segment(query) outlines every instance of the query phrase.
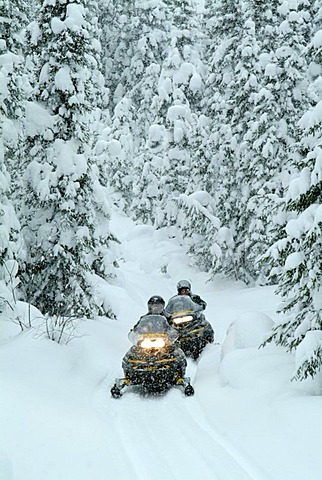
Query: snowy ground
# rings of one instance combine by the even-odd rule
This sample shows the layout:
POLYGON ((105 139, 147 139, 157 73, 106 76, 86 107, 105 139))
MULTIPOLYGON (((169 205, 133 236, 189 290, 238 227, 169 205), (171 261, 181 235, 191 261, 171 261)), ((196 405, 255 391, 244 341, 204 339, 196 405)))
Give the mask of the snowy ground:
POLYGON ((76 338, 66 346, 37 337, 33 331, 19 333, 18 327, 0 321, 0 480, 7 480, 196 480, 319 480, 322 474, 322 430, 320 426, 322 411, 321 391, 316 381, 299 385, 289 381, 294 369, 294 358, 273 345, 259 350, 257 346, 274 318, 278 301, 270 287, 247 289, 235 283, 208 280, 207 274, 191 268, 187 257, 175 241, 168 241, 163 233, 146 226, 134 226, 129 219, 116 217, 112 220, 112 229, 122 242, 119 259, 121 276, 119 285, 107 286, 118 320, 102 319, 81 324, 76 338), (188 371, 195 389, 195 397, 185 397, 179 389, 173 389, 161 397, 145 397, 126 391, 120 400, 111 399, 109 391, 115 377, 122 375, 121 358, 130 346, 127 336, 129 329, 146 310, 146 300, 155 293, 167 299, 174 294, 177 281, 183 278, 191 280, 194 290, 208 302, 207 317, 216 331, 216 344, 207 347, 197 364, 189 360, 188 371), (227 334, 228 325, 235 322, 227 334))

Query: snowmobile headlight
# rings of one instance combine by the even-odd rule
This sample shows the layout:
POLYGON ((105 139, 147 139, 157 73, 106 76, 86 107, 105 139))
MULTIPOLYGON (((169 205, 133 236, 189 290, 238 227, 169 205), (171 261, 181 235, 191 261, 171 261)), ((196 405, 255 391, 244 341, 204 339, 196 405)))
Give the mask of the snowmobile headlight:
POLYGON ((146 349, 162 348, 166 345, 166 341, 164 337, 146 337, 142 339, 140 343, 140 347, 146 349))
POLYGON ((177 325, 184 323, 185 323, 189 322, 193 320, 193 316, 191 315, 186 315, 181 317, 173 318, 173 323, 177 325))

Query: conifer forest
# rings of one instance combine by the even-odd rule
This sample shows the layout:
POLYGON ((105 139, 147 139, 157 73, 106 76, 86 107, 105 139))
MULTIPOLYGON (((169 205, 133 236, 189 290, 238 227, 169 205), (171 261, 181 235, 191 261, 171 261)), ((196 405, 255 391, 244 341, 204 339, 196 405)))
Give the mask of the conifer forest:
POLYGON ((111 208, 119 210, 138 223, 167 229, 169 237, 176 237, 200 269, 215 275, 234 279, 249 285, 274 285, 281 299, 279 320, 263 344, 272 342, 291 351, 301 348, 306 352, 295 374, 298 380, 316 375, 322 362, 322 0, 206 0, 203 5, 187 0, 0 0, 0 313, 8 312, 18 299, 36 307, 55 322, 76 317, 115 316, 107 298, 99 296, 95 287, 102 279, 112 281, 119 275, 115 247, 119 241, 110 227, 111 208))

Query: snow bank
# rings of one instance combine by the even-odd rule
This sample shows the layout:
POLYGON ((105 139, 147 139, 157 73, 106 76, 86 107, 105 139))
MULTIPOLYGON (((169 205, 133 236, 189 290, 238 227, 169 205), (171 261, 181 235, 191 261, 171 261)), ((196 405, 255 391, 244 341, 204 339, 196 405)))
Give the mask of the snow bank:
POLYGON ((220 368, 220 380, 222 386, 229 386, 235 389, 247 389, 273 393, 271 392, 289 383, 292 376, 294 365, 293 359, 282 350, 272 346, 259 350, 256 348, 248 348, 236 350, 227 355, 221 363, 220 368))
POLYGON ((273 320, 267 315, 260 312, 245 312, 237 318, 237 320, 231 323, 228 329, 227 334, 222 346, 221 353, 222 359, 229 353, 234 350, 252 347, 258 348, 274 325, 273 320))
POLYGON ((4 452, 0 451, 0 466, 1 480, 14 480, 13 473, 13 469, 12 465, 7 456, 4 452))
POLYGON ((221 353, 220 378, 222 385, 229 385, 234 388, 245 388, 271 390, 284 384, 289 382, 293 366, 293 359, 284 352, 282 348, 271 346, 259 349, 261 344, 271 330, 274 324, 273 320, 267 315, 260 312, 245 312, 235 321, 229 326, 227 334, 222 346, 221 353))

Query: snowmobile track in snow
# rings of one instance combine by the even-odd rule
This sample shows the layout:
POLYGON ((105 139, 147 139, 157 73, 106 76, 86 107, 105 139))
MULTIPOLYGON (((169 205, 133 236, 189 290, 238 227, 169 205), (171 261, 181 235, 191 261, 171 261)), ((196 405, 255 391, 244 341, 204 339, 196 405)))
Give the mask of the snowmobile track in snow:
MULTIPOLYGON (((110 379, 108 376, 105 381, 98 385, 93 396, 93 405, 105 425, 110 449, 109 454, 114 460, 111 464, 111 470, 107 476, 124 480, 162 480, 166 478, 170 480, 181 480, 185 478, 198 478, 205 480, 270 480, 267 476, 247 460, 243 454, 234 447, 208 423, 198 398, 198 388, 196 387, 196 397, 187 398, 179 388, 173 388, 162 396, 142 396, 137 389, 125 389, 122 398, 116 400, 110 397, 110 379), (152 473, 150 465, 154 465, 152 473)), ((198 364, 188 362, 188 375, 197 378, 198 364)))

